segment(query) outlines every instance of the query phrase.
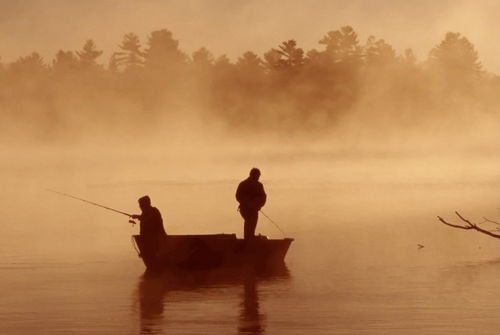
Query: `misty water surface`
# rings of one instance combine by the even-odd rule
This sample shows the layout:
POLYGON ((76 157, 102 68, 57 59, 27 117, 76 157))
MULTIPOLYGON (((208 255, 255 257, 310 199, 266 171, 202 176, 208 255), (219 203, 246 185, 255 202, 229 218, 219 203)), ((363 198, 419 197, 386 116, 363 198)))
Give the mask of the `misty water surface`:
MULTIPOLYGON (((350 154, 333 150, 283 152, 276 149, 251 149, 249 155, 225 149, 175 152, 142 146, 128 146, 133 155, 101 148, 85 149, 29 150, 7 153, 1 167, 3 188, 1 209, 3 242, 0 246, 0 332, 7 334, 107 334, 112 333, 239 334, 496 334, 500 328, 499 312, 500 241, 477 233, 453 229, 440 224, 435 217, 441 215, 452 221, 454 210, 459 210, 470 219, 481 220, 482 215, 497 220, 500 157, 476 152, 473 165, 466 162, 470 154, 427 155, 417 152, 377 152, 350 154), (269 199, 264 211, 284 229, 287 236, 295 238, 286 260, 287 268, 277 274, 215 273, 183 276, 143 277, 144 266, 133 250, 129 236, 139 231, 129 224, 126 217, 49 193, 43 189, 50 188, 74 194, 128 212, 137 212, 136 198, 148 193, 162 213, 169 234, 234 232, 242 236, 242 221, 235 209, 234 189, 252 166, 259 166, 269 199)), ((277 238, 282 234, 262 216, 256 232, 277 238)))

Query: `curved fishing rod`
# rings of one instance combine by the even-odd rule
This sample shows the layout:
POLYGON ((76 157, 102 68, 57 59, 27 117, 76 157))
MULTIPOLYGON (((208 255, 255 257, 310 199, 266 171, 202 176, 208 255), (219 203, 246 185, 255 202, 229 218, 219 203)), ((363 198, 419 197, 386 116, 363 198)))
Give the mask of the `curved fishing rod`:
POLYGON ((132 217, 132 214, 130 214, 111 208, 94 202, 87 200, 68 194, 61 192, 59 192, 54 190, 46 189, 46 191, 52 192, 60 195, 78 200, 84 202, 91 204, 95 206, 99 207, 130 217, 132 217))
POLYGON ((281 232, 284 238, 285 238, 285 234, 284 232, 275 221, 274 221, 267 215, 261 210, 259 210, 270 222, 274 224, 277 229, 281 232))

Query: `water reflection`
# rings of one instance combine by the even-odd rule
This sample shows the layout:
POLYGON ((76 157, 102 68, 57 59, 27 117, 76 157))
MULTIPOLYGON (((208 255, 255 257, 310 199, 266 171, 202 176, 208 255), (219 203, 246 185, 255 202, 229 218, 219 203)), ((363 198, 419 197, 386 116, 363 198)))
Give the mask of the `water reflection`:
POLYGON ((271 269, 258 269, 251 267, 243 267, 227 269, 196 271, 171 271, 159 274, 146 272, 142 275, 139 281, 136 295, 138 302, 141 334, 162 334, 168 326, 165 313, 166 306, 180 302, 177 296, 175 300, 169 301, 168 296, 169 292, 190 291, 203 293, 203 289, 208 289, 216 287, 236 288, 241 285, 242 292, 239 297, 240 301, 239 315, 237 328, 238 334, 250 334, 255 335, 264 334, 266 326, 266 316, 260 311, 259 292, 259 283, 280 280, 287 280, 291 277, 288 269, 285 264, 271 269))
POLYGON ((265 328, 263 324, 266 320, 259 310, 259 298, 257 288, 257 279, 254 273, 250 273, 244 279, 244 290, 241 303, 238 334, 261 334, 265 328))
POLYGON ((161 277, 148 275, 144 274, 139 282, 138 288, 139 302, 140 326, 141 334, 156 334, 161 333, 161 325, 163 322, 164 298, 168 290, 168 285, 163 281, 161 277))
POLYGON ((440 271, 440 282, 447 285, 452 286, 452 285, 457 289, 463 288, 465 282, 469 285, 473 285, 479 281, 491 278, 498 277, 499 272, 500 258, 496 258, 494 259, 482 260, 478 261, 461 263, 445 267, 440 271))

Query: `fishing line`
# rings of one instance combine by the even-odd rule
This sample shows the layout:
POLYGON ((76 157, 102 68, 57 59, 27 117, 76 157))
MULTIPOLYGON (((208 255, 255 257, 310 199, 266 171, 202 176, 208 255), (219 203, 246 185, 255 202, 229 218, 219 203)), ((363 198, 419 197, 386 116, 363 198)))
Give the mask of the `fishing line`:
POLYGON ((140 251, 138 248, 137 243, 134 237, 135 236, 131 236, 131 240, 133 247, 135 250, 138 256, 142 258, 140 251))
POLYGON ((276 222, 274 221, 267 215, 261 210, 259 210, 270 222, 274 224, 277 229, 281 232, 284 238, 285 238, 285 234, 284 232, 276 222))
POLYGON ((96 203, 91 201, 68 194, 61 192, 56 191, 54 190, 46 189, 46 191, 47 191, 61 195, 67 197, 71 198, 97 206, 114 212, 130 217, 132 217, 132 215, 115 209, 96 203))

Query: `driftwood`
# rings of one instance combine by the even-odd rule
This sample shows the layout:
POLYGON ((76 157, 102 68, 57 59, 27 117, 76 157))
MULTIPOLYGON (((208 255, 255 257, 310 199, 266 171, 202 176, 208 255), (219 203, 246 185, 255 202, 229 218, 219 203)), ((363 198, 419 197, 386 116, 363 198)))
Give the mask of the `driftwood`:
POLYGON ((500 230, 498 227, 493 231, 488 230, 479 226, 479 224, 488 223, 500 225, 500 223, 486 218, 483 218, 484 221, 476 224, 465 218, 459 213, 455 211, 455 213, 466 225, 453 224, 446 221, 440 216, 437 217, 442 223, 451 227, 460 229, 469 230, 474 230, 490 236, 496 238, 500 238, 500 230))

